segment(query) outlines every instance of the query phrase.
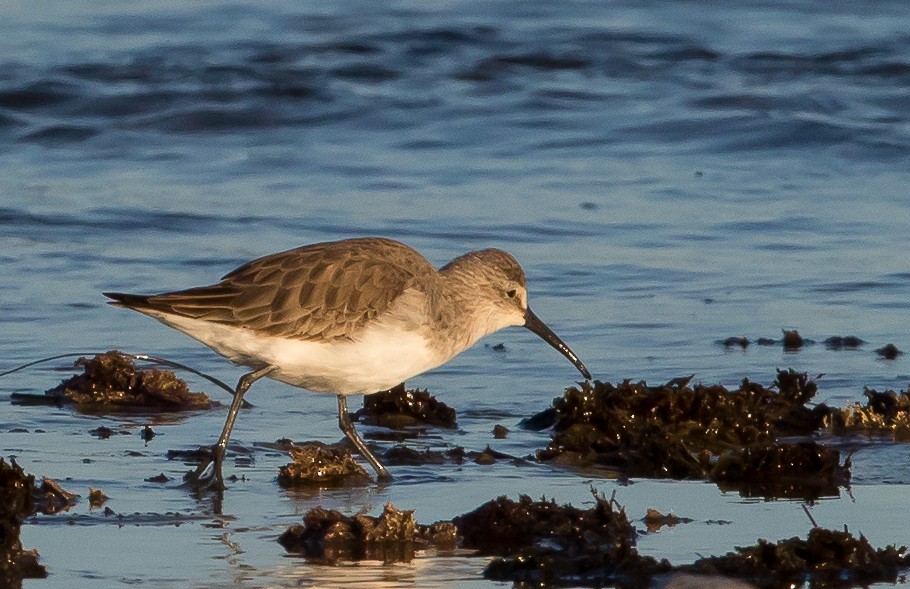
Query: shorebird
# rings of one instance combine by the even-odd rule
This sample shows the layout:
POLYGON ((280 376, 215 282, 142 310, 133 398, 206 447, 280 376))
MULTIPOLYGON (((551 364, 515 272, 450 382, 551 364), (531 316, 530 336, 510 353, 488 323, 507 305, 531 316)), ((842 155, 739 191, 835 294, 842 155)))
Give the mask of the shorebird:
POLYGON ((567 357, 587 380, 592 376, 572 350, 528 308, 525 272, 513 256, 497 248, 464 253, 438 270, 412 247, 386 238, 359 238, 309 245, 255 259, 228 273, 216 284, 153 295, 105 293, 112 305, 134 309, 198 340, 232 362, 252 369, 239 379, 224 427, 211 453, 187 479, 193 486, 224 488, 221 463, 246 390, 258 379, 266 377, 314 392, 337 394, 339 428, 375 470, 379 481, 392 477, 357 434, 347 410, 347 395, 383 392, 421 373, 444 364, 483 337, 509 326, 525 326, 567 357))

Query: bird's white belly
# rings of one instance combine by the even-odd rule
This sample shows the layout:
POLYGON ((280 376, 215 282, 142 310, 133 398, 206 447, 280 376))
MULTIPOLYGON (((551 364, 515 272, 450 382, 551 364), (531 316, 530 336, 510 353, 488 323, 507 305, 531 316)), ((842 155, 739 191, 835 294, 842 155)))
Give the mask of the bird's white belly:
POLYGON ((266 336, 241 328, 176 316, 157 317, 167 324, 200 341, 237 364, 246 365, 272 365, 278 368, 267 377, 316 392, 340 394, 368 394, 388 389, 412 377, 442 364, 451 358, 431 349, 425 337, 416 332, 403 330, 396 326, 378 324, 367 329, 357 341, 346 340, 324 343, 266 336))

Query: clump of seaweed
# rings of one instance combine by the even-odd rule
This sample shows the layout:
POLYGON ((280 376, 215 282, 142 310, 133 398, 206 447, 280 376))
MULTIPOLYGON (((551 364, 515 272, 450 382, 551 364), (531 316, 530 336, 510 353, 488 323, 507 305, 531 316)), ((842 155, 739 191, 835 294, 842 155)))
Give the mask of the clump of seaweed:
POLYGON ((372 480, 366 470, 355 461, 349 451, 335 447, 329 447, 315 442, 301 446, 293 447, 290 452, 294 462, 279 468, 278 483, 284 487, 317 486, 339 486, 364 483, 372 480))
POLYGON ((89 492, 88 498, 89 498, 90 509, 98 508, 104 505, 108 498, 102 489, 98 488, 94 488, 90 487, 89 492))
POLYGON ((783 346, 785 350, 796 350, 802 347, 806 341, 799 333, 796 329, 792 330, 783 330, 783 346))
POLYGON ((648 533, 656 533, 663 527, 674 527, 680 524, 689 523, 693 521, 691 518, 678 516, 672 513, 664 514, 657 510, 652 508, 648 508, 645 516, 642 521, 645 523, 648 533))
POLYGON ((847 336, 832 336, 824 340, 824 343, 827 349, 834 350, 840 350, 844 349, 853 350, 857 349, 867 342, 856 336, 849 335, 847 336))
MULTIPOLYGON (((816 344, 814 340, 804 338, 796 329, 790 330, 782 329, 782 337, 780 340, 772 338, 760 337, 755 340, 755 343, 760 346, 775 346, 782 345, 785 351, 793 352, 799 350, 805 345, 816 344)), ((751 343, 746 337, 737 336, 728 338, 719 342, 727 347, 731 347, 738 344, 744 349, 751 343)))
MULTIPOLYGON (((516 501, 502 496, 452 520, 425 526, 415 523, 412 511, 399 510, 389 503, 378 518, 365 515, 346 516, 337 511, 317 507, 307 512, 302 525, 293 525, 278 538, 285 550, 324 562, 370 559, 388 563, 412 560, 416 550, 434 547, 440 550, 453 550, 457 545, 494 558, 483 572, 486 579, 514 582, 516 586, 613 586, 631 589, 650 587, 654 577, 675 573, 697 587, 699 579, 741 579, 762 588, 790 587, 805 583, 823 589, 836 589, 896 580, 898 572, 910 567, 910 557, 904 548, 873 549, 864 537, 854 538, 850 533, 813 528, 806 539, 792 538, 774 544, 761 539, 755 546, 739 547, 728 555, 704 558, 688 565, 674 566, 667 561, 639 555, 635 545, 638 532, 629 521, 622 507, 592 490, 596 504, 586 510, 544 499, 537 501, 523 495, 516 501)), ((650 531, 692 520, 649 510, 644 520, 650 531)))
MULTIPOLYGON (((784 330, 782 339, 759 337, 754 342, 760 346, 775 346, 782 345, 785 351, 792 352, 798 351, 805 346, 816 343, 814 340, 804 338, 797 330, 784 330)), ((844 350, 858 350, 868 342, 855 335, 831 336, 820 342, 829 350, 837 351, 844 350)), ((744 336, 732 336, 715 341, 728 349, 737 347, 745 350, 753 343, 750 339, 744 336)), ((884 359, 893 360, 904 354, 895 344, 889 343, 874 350, 878 356, 884 359)))
POLYGON ((191 392, 186 382, 175 375, 172 371, 153 368, 141 369, 136 366, 131 358, 114 350, 89 358, 81 357, 74 363, 74 367, 81 367, 83 372, 64 381, 56 387, 47 391, 46 395, 58 403, 74 403, 79 409, 98 408, 151 408, 175 410, 209 409, 214 405, 206 394, 191 392))
POLYGON ((834 435, 843 435, 857 433, 873 435, 889 436, 893 441, 910 442, 910 386, 908 389, 899 393, 889 389, 882 392, 867 388, 863 391, 868 400, 865 405, 855 403, 837 411, 832 411, 824 423, 834 435))
MULTIPOLYGON (((816 528, 810 531, 807 539, 794 538, 774 544, 760 539, 755 546, 740 548, 724 556, 703 558, 690 565, 672 566, 669 562, 641 556, 635 547, 636 532, 621 509, 614 509, 615 503, 595 493, 595 505, 587 510, 557 505, 552 501, 534 501, 523 495, 517 502, 501 497, 454 519, 464 547, 476 549, 480 554, 498 556, 485 568, 484 577, 499 581, 511 581, 520 587, 575 586, 639 588, 652 587, 652 578, 670 573, 682 574, 692 587, 699 586, 698 579, 741 579, 764 589, 807 585, 823 589, 837 589, 896 580, 898 572, 910 567, 910 558, 905 547, 873 549, 864 537, 855 538, 849 533, 816 528)), ((690 520, 649 510, 644 520, 652 532, 664 525, 676 525, 690 520)), ((731 581, 727 586, 740 586, 731 581)))
POLYGON ((435 398, 426 390, 406 390, 402 384, 390 390, 364 396, 364 407, 353 414, 353 419, 364 423, 398 430, 421 425, 429 425, 444 428, 453 429, 457 427, 456 414, 454 410, 435 398))
POLYGON ((384 463, 396 465, 411 465, 438 464, 451 463, 460 465, 468 461, 481 465, 491 465, 501 461, 505 461, 518 465, 528 463, 525 459, 494 450, 489 445, 481 451, 467 451, 464 447, 458 446, 445 451, 426 449, 421 451, 401 445, 396 445, 384 452, 382 458, 384 463))
POLYGON ((429 464, 443 464, 449 462, 457 464, 463 464, 467 454, 463 447, 457 447, 444 451, 433 450, 428 448, 423 450, 417 450, 400 444, 394 446, 383 452, 382 459, 384 463, 394 465, 409 465, 413 466, 429 464))
POLYGON ((889 360, 893 360, 904 354, 895 344, 890 343, 875 350, 879 357, 889 360))
POLYGON ((744 350, 749 346, 751 342, 747 337, 743 336, 731 336, 724 339, 719 342, 725 347, 729 348, 738 347, 744 350))
POLYGON ((416 551, 432 547, 442 550, 455 549, 456 533, 455 526, 450 522, 440 522, 430 525, 417 524, 411 510, 398 510, 389 502, 379 517, 365 515, 345 516, 339 512, 318 507, 306 512, 303 525, 290 526, 277 540, 289 552, 298 553, 327 562, 336 562, 340 560, 380 560, 386 563, 397 562, 407 562, 413 559, 416 551))
POLYGON ((34 486, 32 493, 32 505, 33 513, 41 513, 46 515, 50 515, 62 512, 67 511, 74 506, 77 500, 77 495, 62 488, 55 480, 44 477, 40 486, 34 486))
POLYGON ((537 460, 579 468, 600 468, 625 476, 683 479, 708 479, 720 481, 727 487, 755 488, 756 479, 767 482, 783 481, 781 489, 765 485, 764 491, 772 495, 816 498, 819 490, 836 493, 837 487, 849 480, 849 463, 841 466, 839 451, 810 441, 791 449, 778 439, 785 436, 809 435, 821 426, 830 411, 824 404, 811 409, 805 405, 817 392, 816 384, 803 373, 779 370, 775 384, 770 389, 744 378, 738 389, 732 391, 720 385, 688 385, 688 379, 677 379, 661 386, 652 387, 643 382, 633 383, 627 380, 617 385, 596 381, 567 389, 563 397, 554 400, 553 408, 526 421, 538 427, 553 424, 554 434, 549 446, 537 452, 537 460))
POLYGON ((602 586, 618 579, 639 579, 647 587, 646 580, 653 574, 670 570, 670 563, 639 555, 635 547, 636 531, 621 508, 615 509, 613 502, 595 493, 595 505, 586 510, 545 500, 534 501, 527 496, 521 496, 518 501, 500 497, 484 504, 475 510, 454 519, 464 547, 476 549, 480 554, 500 556, 489 563, 484 573, 485 578, 532 586, 544 586, 571 582, 576 585, 602 586))
POLYGON ((896 582, 898 571, 910 567, 910 558, 905 547, 888 546, 883 549, 874 549, 862 535, 857 539, 848 532, 813 528, 806 539, 793 538, 773 543, 763 540, 751 547, 737 547, 735 551, 723 556, 704 558, 680 569, 701 574, 721 574, 751 581, 760 587, 769 589, 804 585, 819 589, 852 587, 884 582, 896 582))
POLYGON ((23 578, 45 578, 47 574, 45 568, 37 562, 39 557, 37 550, 24 550, 20 540, 21 525, 24 518, 35 513, 34 508, 35 479, 33 475, 26 475, 23 469, 13 461, 8 464, 0 457, 0 587, 20 587, 23 578))

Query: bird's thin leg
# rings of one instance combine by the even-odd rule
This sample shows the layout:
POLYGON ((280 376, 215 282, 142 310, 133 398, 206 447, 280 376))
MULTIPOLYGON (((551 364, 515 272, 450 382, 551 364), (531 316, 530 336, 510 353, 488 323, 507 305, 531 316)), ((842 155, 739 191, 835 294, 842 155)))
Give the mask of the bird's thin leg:
POLYGON ((377 481, 382 482, 392 481, 392 477, 388 471, 371 452, 357 433, 351 420, 348 411, 346 399, 345 395, 338 395, 338 411, 339 425, 341 430, 344 434, 355 446, 360 453, 370 464, 376 472, 377 477, 377 481))
POLYGON ((254 382, 273 371, 277 367, 267 366, 245 374, 240 378, 236 387, 226 422, 217 443, 212 448, 212 456, 204 459, 194 471, 185 475, 184 480, 198 488, 214 487, 219 490, 224 490, 224 484, 222 470, 222 465, 230 435, 243 402, 243 396, 254 382))

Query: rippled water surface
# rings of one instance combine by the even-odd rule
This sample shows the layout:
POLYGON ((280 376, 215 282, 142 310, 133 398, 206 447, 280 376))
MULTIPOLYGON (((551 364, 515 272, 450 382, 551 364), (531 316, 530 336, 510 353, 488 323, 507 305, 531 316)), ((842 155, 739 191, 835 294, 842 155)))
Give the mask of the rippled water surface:
MULTIPOLYGON (((118 348, 170 357, 232 381, 242 373, 201 345, 140 315, 107 307, 101 290, 150 292, 210 283, 246 259, 312 242, 361 235, 386 235, 406 241, 438 265, 469 249, 494 246, 514 252, 528 272, 532 305, 602 380, 643 379, 656 383, 693 372, 704 383, 772 382, 779 366, 821 375, 819 400, 838 405, 862 400, 863 387, 905 389, 910 381, 906 356, 882 361, 873 350, 890 342, 910 351, 910 263, 905 251, 910 214, 910 10, 904 2, 776 1, 726 6, 704 1, 614 2, 181 3, 72 2, 52 5, 6 2, 0 35, 0 369, 59 352, 118 348), (789 354, 775 346, 729 351, 716 342, 730 336, 779 338, 784 327, 818 342, 832 335, 855 335, 869 342, 858 351, 833 351, 818 343, 789 354)), ((228 464, 229 473, 245 476, 227 492, 221 517, 177 485, 143 482, 160 471, 177 480, 187 466, 165 459, 166 451, 214 442, 224 420, 222 410, 183 416, 84 416, 71 411, 8 405, 11 392, 41 392, 69 374, 46 366, 0 380, 0 451, 36 474, 55 478, 79 493, 101 486, 119 514, 180 513, 182 524, 136 516, 125 525, 79 504, 70 516, 41 516, 24 526, 23 543, 39 550, 52 577, 27 586, 287 587, 485 587, 482 558, 422 555, 410 564, 325 567, 287 556, 274 539, 313 506, 376 512, 389 500, 426 523, 463 513, 498 495, 525 493, 585 505, 592 486, 617 498, 635 520, 649 507, 693 518, 693 523, 639 538, 641 552, 682 563, 756 541, 806 535, 810 525, 797 502, 747 500, 709 484, 636 480, 631 486, 538 465, 396 467, 394 485, 303 494, 280 490, 274 473, 288 459, 259 445, 280 438, 338 440, 334 399, 263 381, 255 386, 232 439, 253 454, 253 463, 228 464), (101 424, 130 432, 101 441, 87 433, 101 424), (146 445, 137 434, 149 422, 159 434, 146 445)), ((506 330, 408 385, 429 389, 459 412, 459 431, 434 431, 413 445, 529 454, 547 444, 548 434, 519 431, 517 421, 548 406, 577 376, 570 364, 525 330, 506 330), (493 440, 491 429, 500 422, 513 431, 507 440, 493 440)), ((818 523, 862 533, 876 546, 907 543, 910 460, 905 445, 856 443, 852 488, 812 507, 818 523)))

